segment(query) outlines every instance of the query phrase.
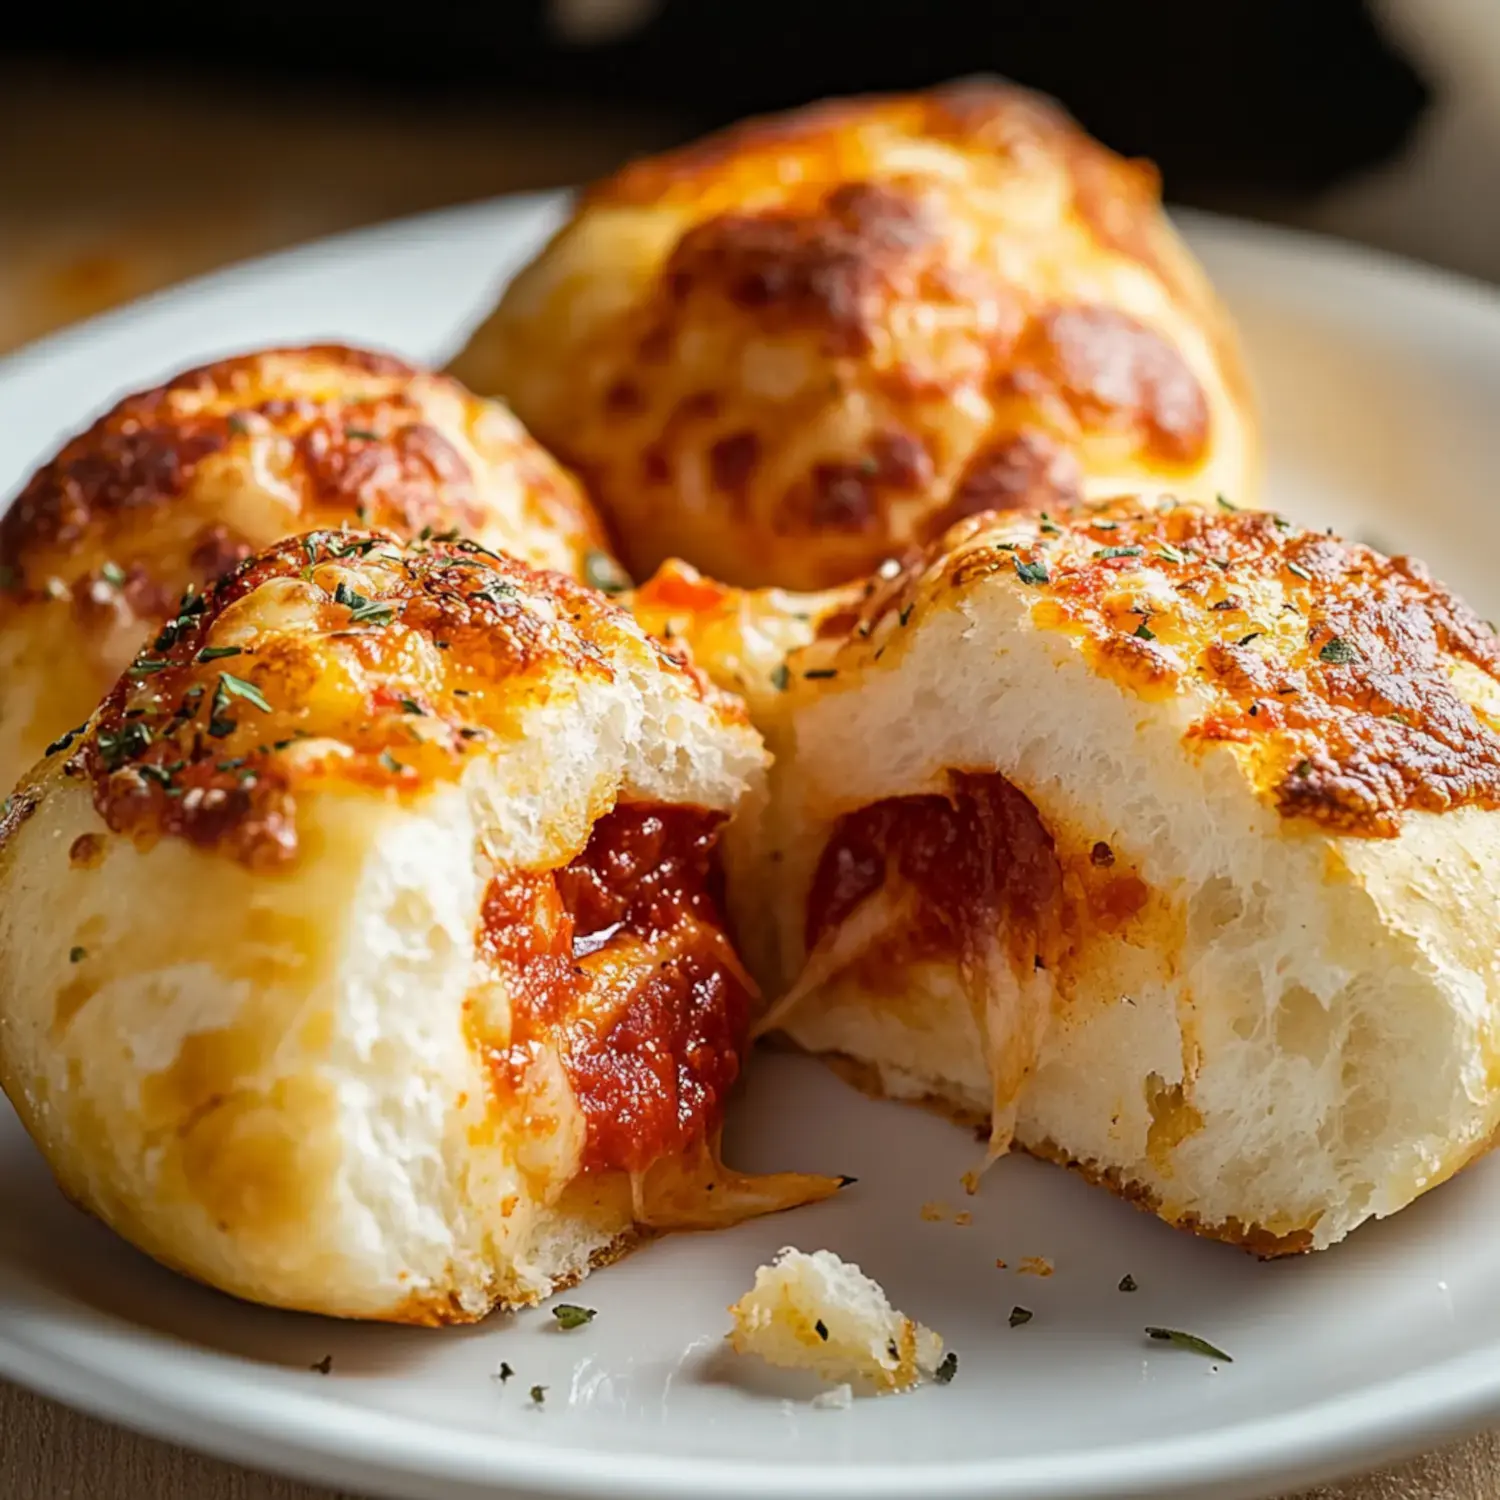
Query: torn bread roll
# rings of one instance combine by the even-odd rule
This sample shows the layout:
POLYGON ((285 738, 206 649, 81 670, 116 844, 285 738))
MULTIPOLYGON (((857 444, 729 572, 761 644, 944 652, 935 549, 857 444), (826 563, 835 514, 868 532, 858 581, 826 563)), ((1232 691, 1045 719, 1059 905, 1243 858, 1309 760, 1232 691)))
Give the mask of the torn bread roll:
POLYGON ((459 532, 530 563, 605 582, 616 576, 597 519, 575 481, 498 404, 477 398, 454 380, 416 370, 387 355, 337 345, 264 351, 219 361, 122 400, 37 471, 0 522, 0 794, 7 793, 51 741, 86 718, 143 642, 155 634, 188 584, 203 585, 255 551, 291 534, 328 526, 371 525, 406 537, 459 532))
POLYGON ((717 1163, 721 1113, 742 1061, 754 990, 725 933, 718 903, 717 839, 724 821, 760 780, 766 755, 743 713, 594 590, 459 541, 401 544, 381 535, 328 530, 277 544, 183 604, 86 725, 17 789, 0 824, 0 1082, 67 1193, 147 1253, 225 1291, 263 1303, 340 1316, 429 1323, 477 1319, 494 1305, 534 1303, 653 1230, 712 1227, 823 1195, 837 1183, 810 1177, 739 1178, 717 1163))
POLYGON ((1186 496, 1254 495, 1259 457, 1254 405, 1231 324, 1198 265, 1163 215, 1156 170, 1106 151, 1051 102, 1016 87, 971 82, 918 94, 834 101, 743 124, 678 151, 635 163, 585 193, 569 223, 514 281, 451 368, 478 391, 504 398, 536 435, 583 475, 638 577, 675 554, 727 583, 815 590, 869 573, 882 559, 933 539, 959 518, 989 508, 1046 508, 1158 485, 1186 496))
POLYGON ((1269 514, 1125 501, 1050 520, 1014 515, 970 520, 873 596, 852 627, 791 657, 768 815, 744 833, 756 848, 737 866, 744 937, 778 1003, 766 1019, 808 1050, 835 1056, 877 1090, 990 1121, 995 1152, 1010 1144, 1074 1166, 1172 1222, 1270 1255, 1330 1245, 1366 1219, 1395 1212, 1487 1150, 1500 1119, 1500 1005, 1495 897, 1500 868, 1500 641, 1418 564, 1303 530, 1269 514))
POLYGON ((925 1377, 949 1380, 957 1359, 950 1354, 945 1374, 942 1337, 893 1308, 880 1285, 829 1250, 806 1252, 787 1247, 770 1264, 758 1267, 754 1286, 729 1309, 735 1324, 729 1336, 736 1353, 753 1355, 781 1368, 809 1369, 828 1382, 857 1383, 880 1392, 905 1391, 925 1377))

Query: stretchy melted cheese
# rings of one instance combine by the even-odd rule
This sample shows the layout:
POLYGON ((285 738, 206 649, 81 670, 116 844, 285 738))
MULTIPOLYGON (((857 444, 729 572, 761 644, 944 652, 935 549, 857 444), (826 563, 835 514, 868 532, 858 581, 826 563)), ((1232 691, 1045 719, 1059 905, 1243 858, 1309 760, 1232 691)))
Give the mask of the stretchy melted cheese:
POLYGON ((1368 1217, 1392 1213, 1486 1149, 1500 1120, 1500 988, 1492 898, 1500 873, 1500 646, 1492 632, 1420 566, 1258 513, 1125 501, 1050 518, 979 516, 876 588, 845 624, 787 659, 784 693, 761 700, 778 746, 769 814, 743 830, 749 850, 734 860, 744 930, 776 1003, 766 1020, 888 1094, 932 1100, 991 1125, 994 1151, 1011 1143, 1075 1165, 1175 1222, 1270 1253, 1328 1245, 1368 1217))
POLYGON ((405 544, 378 533, 323 531, 283 542, 246 561, 203 595, 191 590, 87 723, 18 788, 0 825, 0 1081, 69 1194, 147 1252, 224 1290, 266 1303, 347 1316, 439 1323, 541 1298, 652 1230, 719 1225, 831 1191, 826 1178, 737 1178, 716 1160, 722 1110, 745 1053, 753 989, 726 937, 718 903, 718 833, 761 778, 764 754, 742 711, 594 590, 460 541, 405 544))

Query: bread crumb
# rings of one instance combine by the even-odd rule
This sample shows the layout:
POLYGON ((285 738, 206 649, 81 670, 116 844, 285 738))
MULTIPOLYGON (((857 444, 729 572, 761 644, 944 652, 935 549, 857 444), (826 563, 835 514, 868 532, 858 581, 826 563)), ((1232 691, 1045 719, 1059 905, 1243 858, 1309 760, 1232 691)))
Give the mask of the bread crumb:
POLYGON ((1049 1277, 1053 1275, 1055 1268, 1052 1262, 1045 1257, 1037 1256, 1024 1257, 1018 1264, 1017 1269, 1018 1274, 1027 1274, 1042 1277, 1049 1277))
POLYGON ((999 1269, 1006 1269, 1008 1264, 1004 1259, 998 1258, 995 1261, 995 1267, 999 1269))
POLYGON ((979 1174, 975 1171, 971 1170, 964 1173, 961 1181, 966 1194, 972 1196, 977 1193, 979 1181, 979 1174))
POLYGON ((847 1383, 842 1383, 813 1397, 810 1405, 820 1409, 847 1409, 852 1406, 853 1398, 852 1387, 847 1383))
POLYGON ((954 1224, 961 1227, 966 1227, 972 1225, 972 1214, 966 1210, 955 1214, 953 1218, 954 1224))
POLYGON ((947 1205, 941 1202, 933 1201, 922 1204, 920 1211, 920 1215, 923 1220, 929 1222, 941 1222, 949 1216, 950 1211, 947 1205))
POLYGON ((855 1383, 881 1391, 901 1391, 936 1373, 942 1362, 942 1338, 893 1308, 879 1285, 826 1249, 807 1253, 789 1247, 782 1250, 771 1264, 757 1269, 754 1286, 729 1309, 735 1325, 728 1337, 737 1353, 753 1354, 779 1367, 810 1369, 835 1385, 855 1383))

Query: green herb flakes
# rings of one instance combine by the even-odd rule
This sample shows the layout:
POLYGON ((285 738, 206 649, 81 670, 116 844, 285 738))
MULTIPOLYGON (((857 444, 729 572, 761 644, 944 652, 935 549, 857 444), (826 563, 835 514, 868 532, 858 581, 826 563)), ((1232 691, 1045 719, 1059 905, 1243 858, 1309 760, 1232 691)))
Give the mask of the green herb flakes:
POLYGON ((1233 1362, 1232 1357, 1214 1345, 1195 1335, 1178 1330, 1149 1326, 1143 1331, 1153 1340, 1170 1343, 1172 1346, 1229 1363, 1233 1362))
POLYGON ((77 964, 87 957, 87 949, 82 946, 73 946, 69 951, 69 960, 70 964, 77 964))
POLYGON ((941 1385, 947 1385, 954 1379, 958 1365, 958 1359, 955 1352, 950 1351, 943 1358, 934 1372, 933 1377, 934 1382, 941 1385))
POLYGON ((1018 558, 1013 559, 1018 580, 1024 584, 1035 586, 1046 584, 1051 580, 1045 562, 1028 562, 1018 558))
POLYGON ((560 1328, 564 1330, 573 1330, 591 1323, 597 1315, 596 1309, 566 1303, 555 1306, 552 1310, 552 1314, 560 1328))
POLYGON ((1009 1327, 1014 1328, 1027 1324, 1032 1321, 1034 1314, 1030 1309, 1017 1305, 1011 1309, 1008 1319, 1009 1327))
POLYGON ((1328 664, 1347 665, 1359 659, 1359 652, 1350 642, 1341 637, 1334 636, 1323 645, 1318 654, 1320 661, 1328 664))
POLYGON ((242 699, 260 711, 268 714, 272 712, 271 705, 265 698, 258 687, 252 683, 227 672, 221 672, 219 676, 219 688, 229 698, 242 699))

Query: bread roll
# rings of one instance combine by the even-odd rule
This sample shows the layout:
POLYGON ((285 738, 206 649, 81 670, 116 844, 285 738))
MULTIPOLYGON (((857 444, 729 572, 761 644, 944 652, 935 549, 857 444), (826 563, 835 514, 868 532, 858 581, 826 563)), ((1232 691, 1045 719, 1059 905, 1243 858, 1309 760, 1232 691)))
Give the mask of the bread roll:
POLYGON ((994 1151, 1010 1143, 1074 1166, 1172 1222, 1270 1255, 1330 1245, 1368 1218, 1392 1214, 1487 1150, 1500 1119, 1500 918, 1500 641, 1420 566, 1261 514, 1125 500, 1050 521, 1018 515, 973 518, 871 597, 855 624, 791 657, 768 817, 744 832, 755 845, 736 893, 749 949, 779 1003, 766 1019, 808 1050, 837 1056, 870 1087, 990 1122, 994 1151))
POLYGON ((401 544, 376 533, 322 531, 274 545, 201 594, 191 592, 94 713, 9 799, 0 829, 0 1081, 67 1194, 159 1260, 245 1299, 333 1315, 431 1323, 479 1318, 493 1305, 535 1302, 652 1230, 711 1226, 822 1195, 837 1184, 817 1177, 741 1179, 717 1165, 718 1125, 745 1046, 753 990, 721 926, 715 845, 722 822, 761 779, 765 753, 742 712, 594 590, 459 541, 401 544))
POLYGON ((611 571, 596 518, 578 487, 501 406, 476 398, 451 379, 420 372, 384 354, 329 346, 259 352, 186 372, 158 388, 125 398, 33 476, 0 523, 0 794, 7 793, 53 738, 83 722, 140 646, 160 628, 188 584, 201 585, 251 553, 287 535, 326 526, 370 524, 407 536, 458 531, 534 564, 579 575, 611 571))
POLYGON ((474 389, 504 397, 535 434, 584 476, 638 577, 675 554, 726 583, 817 589, 855 577, 981 508, 1046 508, 1158 485, 1186 496, 1252 498, 1257 476, 1256 420, 1234 333, 1200 269, 1162 215, 1155 169, 1105 151, 1048 100, 1008 86, 969 83, 923 94, 833 102, 741 125, 682 150, 635 164, 586 192, 570 222, 511 286, 452 367, 474 389))

